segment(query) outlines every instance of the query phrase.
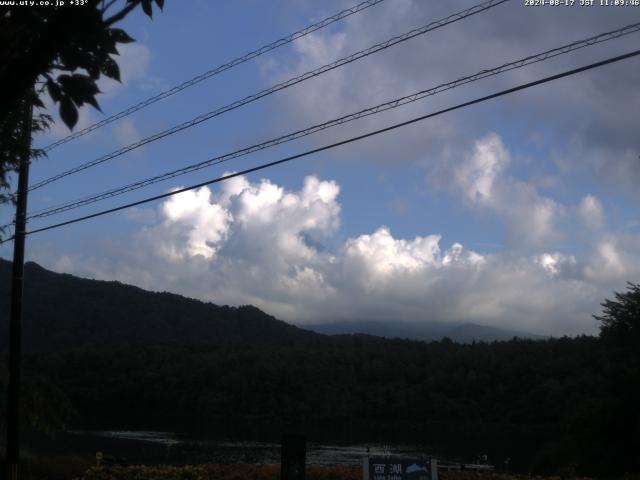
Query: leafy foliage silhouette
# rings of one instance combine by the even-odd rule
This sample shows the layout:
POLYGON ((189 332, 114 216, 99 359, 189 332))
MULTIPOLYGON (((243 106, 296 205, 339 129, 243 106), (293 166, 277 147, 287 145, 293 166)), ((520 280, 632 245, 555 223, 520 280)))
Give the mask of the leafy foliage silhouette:
POLYGON ((600 322, 600 340, 602 351, 600 370, 602 377, 596 399, 587 415, 582 420, 584 451, 585 464, 593 471, 600 475, 610 474, 612 464, 618 472, 640 472, 640 457, 637 453, 640 449, 640 368, 640 285, 629 282, 626 292, 614 292, 615 300, 607 299, 602 303, 602 314, 593 317, 600 322))
POLYGON ((600 322, 600 335, 603 340, 622 347, 635 350, 640 341, 640 285, 628 282, 628 292, 615 292, 615 300, 606 299, 601 305, 603 308, 603 315, 594 315, 594 318, 600 322))
MULTIPOLYGON (((0 106, 0 203, 14 200, 13 196, 5 193, 9 186, 8 174, 18 169, 21 146, 17 140, 24 126, 20 119, 25 106, 29 101, 38 109, 45 110, 41 98, 45 91, 59 108, 59 114, 65 124, 72 130, 78 120, 78 108, 86 104, 100 110, 96 97, 100 93, 97 82, 102 75, 120 81, 119 67, 113 56, 118 54, 117 45, 134 41, 125 31, 113 26, 140 5, 149 18, 153 14, 152 0, 127 0, 123 3, 112 0, 108 1, 88 0, 85 5, 72 7, 30 6, 0 6, 0 106)), ((52 117, 42 112, 36 114, 33 123, 33 131, 40 131, 51 125, 52 117)), ((44 155, 42 151, 32 151, 32 158, 44 155)), ((164 0, 155 0, 156 5, 162 10, 164 0)))

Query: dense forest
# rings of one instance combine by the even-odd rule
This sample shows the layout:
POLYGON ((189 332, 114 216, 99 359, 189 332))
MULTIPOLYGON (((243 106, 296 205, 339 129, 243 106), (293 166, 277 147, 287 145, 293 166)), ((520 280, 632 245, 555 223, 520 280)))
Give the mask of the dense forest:
MULTIPOLYGON (((640 470, 638 455, 640 440, 640 290, 630 290, 631 303, 607 302, 602 320, 603 329, 600 337, 587 337, 458 344, 446 338, 430 343, 359 335, 323 336, 282 323, 253 307, 219 307, 164 293, 154 294, 114 282, 99 282, 51 273, 32 263, 27 268, 25 327, 25 421, 49 429, 62 426, 81 428, 165 429, 221 438, 277 440, 284 431, 304 432, 312 440, 338 442, 371 441, 424 444, 441 455, 468 458, 487 453, 491 462, 500 466, 508 457, 512 469, 523 472, 609 475, 640 470)), ((1 302, 6 302, 7 262, 2 262, 1 302)), ((6 383, 6 370, 1 369, 0 382, 6 383)))

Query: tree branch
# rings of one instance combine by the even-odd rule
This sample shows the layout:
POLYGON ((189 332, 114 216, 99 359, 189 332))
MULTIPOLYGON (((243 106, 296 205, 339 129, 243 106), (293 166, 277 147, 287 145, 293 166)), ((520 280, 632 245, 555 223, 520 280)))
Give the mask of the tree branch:
POLYGON ((103 14, 113 5, 118 1, 116 0, 110 0, 105 7, 104 2, 104 0, 103 1, 102 11, 101 13, 103 14))
POLYGON ((120 11, 104 21, 104 26, 109 27, 115 23, 123 19, 134 9, 135 9, 140 2, 140 0, 135 0, 131 3, 130 3, 120 11))

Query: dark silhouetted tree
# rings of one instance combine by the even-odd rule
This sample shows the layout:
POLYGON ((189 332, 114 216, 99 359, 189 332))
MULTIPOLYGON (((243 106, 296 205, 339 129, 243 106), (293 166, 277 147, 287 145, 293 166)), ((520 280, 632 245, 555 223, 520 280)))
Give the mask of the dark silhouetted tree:
POLYGON ((604 303, 601 304, 603 308, 603 315, 593 315, 600 323, 600 337, 606 343, 619 349, 627 350, 630 353, 637 352, 640 345, 640 285, 628 282, 628 291, 623 293, 615 292, 615 300, 606 299, 604 303))
MULTIPOLYGON (((5 192, 9 185, 7 175, 16 169, 19 162, 19 139, 22 126, 20 113, 25 103, 31 100, 38 109, 45 108, 39 97, 46 91, 57 105, 63 122, 72 129, 78 121, 78 108, 87 103, 99 110, 96 97, 100 92, 96 82, 102 75, 120 81, 119 67, 113 56, 118 54, 117 44, 132 42, 132 38, 124 31, 113 26, 139 6, 151 18, 153 0, 86 0, 83 5, 66 5, 58 7, 17 5, 0 7, 0 203, 14 199, 5 192)), ((35 131, 43 129, 52 121, 50 116, 42 113, 35 115, 33 127, 35 131)), ((163 8, 164 0, 154 0, 158 7, 163 8)), ((43 153, 32 151, 32 157, 43 153)))
POLYGON ((602 304, 603 310, 601 315, 593 315, 600 323, 600 359, 601 365, 597 396, 599 400, 582 421, 587 448, 583 449, 588 470, 599 475, 616 475, 628 472, 640 472, 640 412, 638 408, 640 404, 640 285, 628 283, 627 292, 615 292, 615 300, 606 299, 602 304))

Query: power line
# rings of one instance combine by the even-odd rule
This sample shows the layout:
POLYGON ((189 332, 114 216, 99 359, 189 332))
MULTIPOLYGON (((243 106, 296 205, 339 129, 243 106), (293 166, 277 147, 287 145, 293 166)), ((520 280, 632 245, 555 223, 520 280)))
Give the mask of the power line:
MULTIPOLYGON (((0 233, 4 234, 7 230, 9 235, 8 238, 9 240, 15 238, 15 219, 14 222, 9 223, 4 225, 0 228, 0 233)), ((4 242, 0 242, 1 245, 4 242)))
POLYGON ((42 149, 47 152, 61 145, 80 137, 117 120, 127 116, 152 104, 171 96, 204 80, 212 77, 232 68, 278 48, 354 14, 359 12, 386 0, 367 0, 350 8, 346 9, 291 34, 218 66, 176 86, 144 100, 130 107, 50 144, 42 149))
MULTIPOLYGON (((244 175, 270 167, 361 140, 402 127, 453 111, 529 88, 553 81, 579 73, 640 55, 640 50, 636 50, 629 53, 604 60, 514 87, 489 95, 399 123, 338 142, 290 156, 241 171, 220 177, 187 187, 116 207, 37 229, 31 230, 26 234, 33 234, 57 228, 108 214, 171 196, 190 190, 217 183, 239 176, 244 175)), ((11 240, 10 238, 1 243, 11 240)))
POLYGON ((37 211, 26 217, 29 219, 46 217, 130 192, 147 186, 224 162, 316 133, 326 129, 408 104, 445 91, 492 76, 536 63, 583 48, 618 38, 622 36, 640 31, 640 22, 577 41, 489 69, 485 69, 475 74, 459 78, 454 81, 446 83, 383 103, 369 108, 300 130, 257 144, 178 169, 148 178, 87 197, 37 211))
POLYGON ((34 190, 70 175, 74 174, 122 155, 137 148, 199 124, 215 117, 253 102, 259 99, 355 61, 415 37, 487 10, 510 0, 488 0, 469 8, 387 40, 343 58, 297 76, 256 93, 199 116, 110 153, 103 156, 41 181, 31 186, 29 190, 34 190))

